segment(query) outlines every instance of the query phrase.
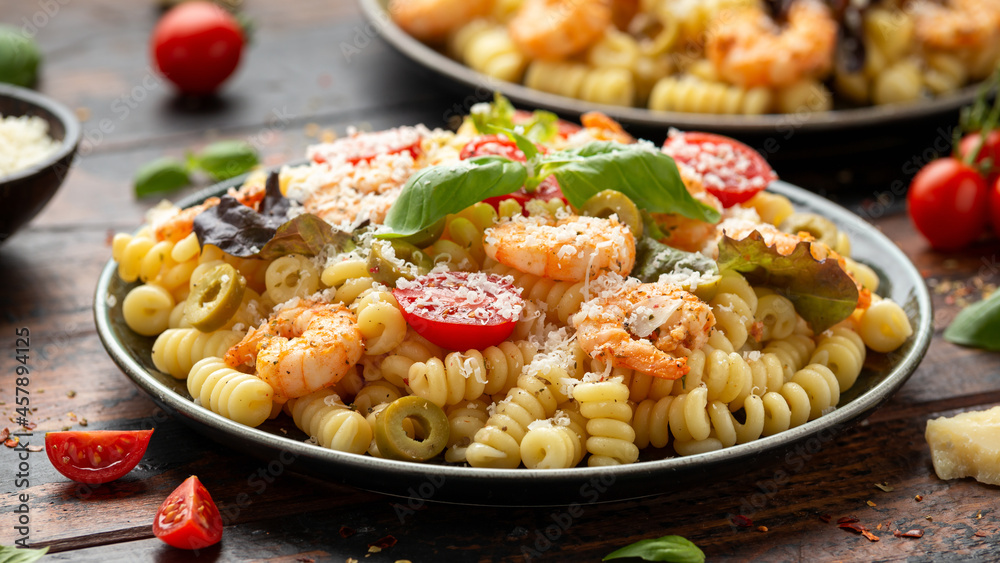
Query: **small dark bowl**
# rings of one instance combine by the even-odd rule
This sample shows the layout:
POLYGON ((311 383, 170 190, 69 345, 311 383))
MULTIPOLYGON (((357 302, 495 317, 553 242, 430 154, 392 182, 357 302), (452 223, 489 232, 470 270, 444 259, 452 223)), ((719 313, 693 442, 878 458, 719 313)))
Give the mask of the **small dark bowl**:
POLYGON ((39 163, 0 177, 0 245, 35 216, 53 196, 63 182, 73 161, 81 136, 81 125, 73 113, 62 104, 31 90, 6 84, 0 84, 0 113, 3 117, 28 115, 40 117, 48 123, 48 136, 62 143, 54 153, 39 163))

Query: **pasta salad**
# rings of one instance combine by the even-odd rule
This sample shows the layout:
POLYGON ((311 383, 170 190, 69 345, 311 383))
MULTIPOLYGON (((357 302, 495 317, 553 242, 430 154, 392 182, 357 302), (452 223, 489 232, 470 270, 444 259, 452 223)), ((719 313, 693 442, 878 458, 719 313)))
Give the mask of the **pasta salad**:
POLYGON ((151 361, 161 372, 185 381, 195 403, 249 427, 286 416, 321 448, 418 462, 432 461, 483 467, 544 469, 631 463, 671 455, 690 455, 744 443, 806 423, 837 408, 841 394, 854 384, 870 352, 893 352, 912 335, 909 318, 898 304, 877 295, 879 278, 870 268, 849 258, 849 238, 824 216, 796 212, 787 198, 764 189, 776 176, 759 154, 732 139, 703 133, 673 131, 662 147, 631 138, 617 123, 599 114, 585 114, 579 127, 547 113, 517 111, 499 95, 494 103, 477 105, 457 132, 410 127, 350 135, 308 148, 308 163, 250 175, 239 188, 184 210, 165 202, 148 212, 148 223, 134 234, 118 233, 112 243, 119 276, 131 286, 120 307, 128 328, 153 340, 151 361))
POLYGON ((553 94, 600 104, 641 107, 656 111, 746 115, 811 112, 863 106, 912 102, 952 93, 967 84, 985 79, 1000 60, 1000 8, 989 0, 928 0, 837 2, 825 0, 627 0, 390 0, 386 7, 394 22, 407 33, 486 76, 553 94))

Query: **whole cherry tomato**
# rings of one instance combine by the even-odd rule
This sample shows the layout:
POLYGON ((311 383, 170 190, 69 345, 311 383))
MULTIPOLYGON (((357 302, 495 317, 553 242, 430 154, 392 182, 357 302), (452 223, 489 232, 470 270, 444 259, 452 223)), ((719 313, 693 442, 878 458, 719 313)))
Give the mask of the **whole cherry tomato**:
POLYGON ((61 474, 74 481, 89 484, 102 484, 118 479, 133 469, 143 457, 151 437, 153 430, 141 431, 67 431, 46 433, 45 438, 46 453, 53 465, 61 474))
POLYGON ((987 222, 988 206, 988 192, 985 181, 976 169, 953 157, 936 159, 923 167, 912 180, 907 197, 909 214, 915 226, 934 248, 945 250, 961 248, 978 239, 983 233, 987 222))
POLYGON ((154 29, 151 41, 152 54, 158 70, 182 92, 199 95, 213 93, 232 74, 238 65, 244 44, 243 32, 235 17, 216 4, 204 1, 192 1, 182 3, 165 14, 154 29))
POLYGON ((223 523, 220 512, 206 488, 196 476, 190 476, 167 497, 158 510, 152 526, 154 535, 169 545, 183 549, 200 549, 213 545, 221 540, 223 529, 223 523))
POLYGON ((989 186, 988 202, 989 210, 989 220, 995 234, 1000 234, 1000 176, 997 176, 989 186))
POLYGON ((974 161, 977 166, 982 167, 986 165, 989 158, 989 170, 982 170, 987 179, 988 185, 992 185, 995 179, 999 176, 1000 166, 1000 130, 993 130, 986 135, 985 140, 979 132, 969 134, 962 138, 959 145, 959 152, 964 158, 978 149, 980 149, 974 161))

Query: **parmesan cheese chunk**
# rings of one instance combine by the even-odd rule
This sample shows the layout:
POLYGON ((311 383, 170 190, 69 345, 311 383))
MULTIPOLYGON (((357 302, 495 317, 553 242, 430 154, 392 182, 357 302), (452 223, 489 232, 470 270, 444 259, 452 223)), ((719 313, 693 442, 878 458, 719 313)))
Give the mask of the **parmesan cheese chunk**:
POLYGON ((934 469, 939 479, 952 479, 966 477, 972 477, 981 482, 1000 486, 1000 406, 988 410, 962 413, 950 418, 938 418, 927 422, 925 437, 930 447, 934 469))

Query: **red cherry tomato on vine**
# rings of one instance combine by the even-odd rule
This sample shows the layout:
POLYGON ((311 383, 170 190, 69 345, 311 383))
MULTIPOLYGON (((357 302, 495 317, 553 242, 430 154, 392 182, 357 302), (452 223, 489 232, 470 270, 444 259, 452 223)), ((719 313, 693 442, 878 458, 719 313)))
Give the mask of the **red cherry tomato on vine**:
POLYGON ((663 146, 663 151, 677 161, 692 168, 703 176, 703 184, 706 190, 719 199, 723 206, 727 208, 745 202, 761 191, 772 181, 777 179, 777 175, 766 161, 756 150, 732 138, 704 132, 680 132, 669 137, 663 146))
POLYGON ((923 167, 912 180, 907 197, 909 214, 915 226, 934 248, 945 250, 961 248, 973 242, 981 236, 986 226, 988 209, 988 192, 985 181, 976 169, 955 158, 948 157, 935 160, 923 167))
POLYGON ((182 92, 199 95, 213 93, 233 73, 239 62, 244 43, 243 31, 235 17, 214 3, 201 1, 191 1, 182 3, 165 14, 156 25, 151 40, 151 47, 155 63, 160 72, 182 92))
POLYGON ((196 476, 190 476, 167 497, 158 510, 152 526, 154 535, 169 545, 183 549, 200 549, 213 545, 221 540, 223 529, 223 523, 220 512, 207 490, 196 476))
POLYGON ((399 280, 393 294, 400 306, 406 321, 416 332, 434 344, 450 350, 484 349, 499 344, 510 336, 524 306, 519 289, 499 276, 493 274, 450 271, 420 276, 413 281, 399 280))
POLYGON ((63 475, 76 482, 90 484, 101 484, 116 480, 132 470, 142 458, 148 446, 153 430, 141 431, 74 431, 50 432, 45 434, 45 447, 47 455, 55 468, 63 475))
POLYGON ((981 134, 977 132, 969 134, 962 138, 959 145, 959 153, 964 157, 979 149, 982 141, 982 146, 978 153, 974 162, 978 165, 983 166, 988 158, 990 162, 990 170, 984 172, 987 178, 988 185, 992 185, 993 181, 999 176, 995 171, 1000 171, 1000 130, 994 130, 987 134, 984 141, 981 134))
POLYGON ((994 233, 1000 234, 1000 177, 996 177, 989 186, 988 202, 989 208, 989 220, 992 226, 994 233))

